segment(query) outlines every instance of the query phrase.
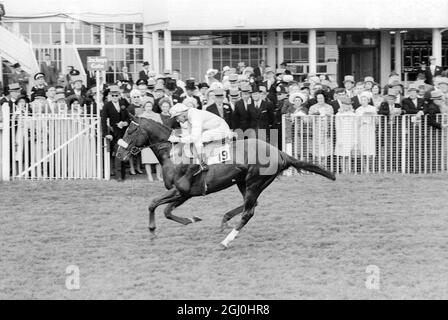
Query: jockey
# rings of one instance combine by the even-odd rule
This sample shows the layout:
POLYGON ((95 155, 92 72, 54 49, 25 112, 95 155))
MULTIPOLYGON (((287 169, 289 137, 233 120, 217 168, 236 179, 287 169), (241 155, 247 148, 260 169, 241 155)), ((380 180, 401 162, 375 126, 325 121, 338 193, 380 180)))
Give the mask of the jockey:
POLYGON ((181 124, 187 122, 190 128, 189 132, 180 137, 173 135, 170 136, 169 141, 173 143, 179 142, 189 144, 194 144, 200 163, 200 170, 195 175, 202 171, 207 171, 208 169, 206 156, 203 151, 203 143, 220 140, 232 137, 232 133, 226 121, 220 117, 208 111, 188 107, 182 103, 178 103, 170 109, 171 118, 175 118, 181 124))

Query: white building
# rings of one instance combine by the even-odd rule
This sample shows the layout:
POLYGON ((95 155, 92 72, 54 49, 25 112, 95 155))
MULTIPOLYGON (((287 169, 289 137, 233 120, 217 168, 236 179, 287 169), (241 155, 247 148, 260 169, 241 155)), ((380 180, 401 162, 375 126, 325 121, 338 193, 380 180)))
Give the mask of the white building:
POLYGON ((282 62, 295 63, 294 72, 298 75, 309 73, 328 73, 340 80, 347 74, 353 74, 357 80, 369 75, 384 84, 391 69, 401 73, 403 79, 415 77, 415 69, 431 55, 436 56, 438 65, 448 68, 448 39, 444 31, 448 26, 448 0, 375 0, 312 1, 292 0, 222 1, 178 0, 74 1, 43 0, 38 2, 27 0, 3 0, 7 14, 3 21, 10 31, 0 30, 0 53, 6 66, 15 59, 25 65, 35 68, 42 59, 44 53, 49 52, 63 71, 67 65, 85 66, 87 55, 106 55, 110 61, 109 79, 113 79, 125 64, 136 78, 143 61, 149 61, 156 71, 179 69, 184 78, 193 77, 202 82, 206 69, 213 67, 221 70, 224 65, 234 66, 241 61, 255 67, 260 59, 265 59, 268 65, 277 66, 282 62), (30 40, 37 64, 27 61, 24 42, 11 34, 19 34, 30 40))

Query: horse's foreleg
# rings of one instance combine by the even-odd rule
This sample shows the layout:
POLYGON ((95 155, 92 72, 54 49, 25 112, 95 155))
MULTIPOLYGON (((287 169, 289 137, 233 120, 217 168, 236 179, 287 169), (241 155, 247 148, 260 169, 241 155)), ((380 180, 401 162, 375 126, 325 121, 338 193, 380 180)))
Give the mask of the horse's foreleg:
POLYGON ((152 200, 150 205, 149 206, 148 211, 149 209, 149 230, 152 237, 155 237, 156 224, 155 223, 155 211, 157 207, 163 204, 173 201, 178 193, 178 192, 174 187, 173 189, 169 190, 162 195, 152 200))
POLYGON ((202 220, 198 217, 194 216, 194 217, 189 219, 189 218, 180 217, 172 214, 172 211, 177 207, 181 205, 186 202, 189 198, 184 196, 179 199, 173 202, 172 202, 165 208, 164 213, 166 218, 175 221, 184 225, 200 221, 202 220))

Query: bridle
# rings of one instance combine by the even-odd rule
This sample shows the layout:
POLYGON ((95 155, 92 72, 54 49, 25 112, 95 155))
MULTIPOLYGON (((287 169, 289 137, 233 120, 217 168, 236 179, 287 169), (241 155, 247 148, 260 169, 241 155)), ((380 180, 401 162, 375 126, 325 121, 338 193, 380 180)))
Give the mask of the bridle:
MULTIPOLYGON (((128 143, 128 147, 124 149, 134 156, 138 155, 141 151, 143 149, 148 147, 150 148, 155 147, 159 150, 160 150, 159 146, 163 144, 172 144, 168 141, 162 141, 140 147, 135 146, 135 140, 134 136, 138 136, 135 134, 138 130, 142 131, 141 130, 140 124, 134 121, 130 122, 137 126, 136 132, 135 130, 133 134, 131 134, 131 139, 128 143)), ((148 141, 149 139, 147 132, 143 130, 143 133, 146 137, 148 141)))

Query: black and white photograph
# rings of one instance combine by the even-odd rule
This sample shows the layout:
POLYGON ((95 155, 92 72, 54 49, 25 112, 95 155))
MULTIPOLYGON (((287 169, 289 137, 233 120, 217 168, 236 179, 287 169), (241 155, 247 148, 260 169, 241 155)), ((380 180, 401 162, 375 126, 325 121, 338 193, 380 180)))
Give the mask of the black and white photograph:
POLYGON ((177 318, 275 318, 275 301, 324 300, 448 300, 448 0, 274 0, 160 0, 0 0, 0 300, 127 300, 176 301, 162 310, 177 318))

